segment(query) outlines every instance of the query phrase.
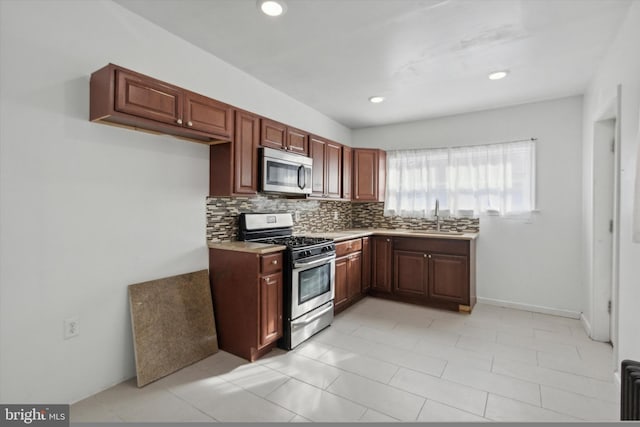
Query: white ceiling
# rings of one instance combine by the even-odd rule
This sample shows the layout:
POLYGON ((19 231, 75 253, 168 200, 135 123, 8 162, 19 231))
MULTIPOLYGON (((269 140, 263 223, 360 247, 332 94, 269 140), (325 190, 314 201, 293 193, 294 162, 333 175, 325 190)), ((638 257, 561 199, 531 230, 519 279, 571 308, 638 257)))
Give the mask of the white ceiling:
POLYGON ((449 115, 583 93, 590 77, 616 33, 632 0, 287 0, 287 13, 276 19, 259 13, 255 0, 114 0, 123 6, 347 126, 358 128, 449 115), (511 75, 500 81, 488 81, 487 73, 508 68, 511 75), (386 96, 385 103, 374 105, 367 101, 372 94, 386 96))

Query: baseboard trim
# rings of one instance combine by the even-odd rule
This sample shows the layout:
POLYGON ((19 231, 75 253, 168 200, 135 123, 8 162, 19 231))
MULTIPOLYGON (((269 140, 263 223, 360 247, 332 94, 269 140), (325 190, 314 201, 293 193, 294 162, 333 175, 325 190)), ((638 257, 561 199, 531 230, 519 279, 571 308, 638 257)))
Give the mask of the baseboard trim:
POLYGON ((582 313, 576 311, 559 309, 548 307, 514 302, 482 297, 477 297, 477 302, 492 305, 529 311, 543 314, 547 314, 570 318, 577 319, 581 318, 582 313))
POLYGON ((618 370, 617 369, 614 373, 614 380, 615 384, 619 387, 621 386, 621 380, 620 371, 618 370))
POLYGON ((584 329, 588 337, 591 337, 591 327, 590 323, 586 317, 585 318, 584 314, 581 314, 580 319, 584 329))

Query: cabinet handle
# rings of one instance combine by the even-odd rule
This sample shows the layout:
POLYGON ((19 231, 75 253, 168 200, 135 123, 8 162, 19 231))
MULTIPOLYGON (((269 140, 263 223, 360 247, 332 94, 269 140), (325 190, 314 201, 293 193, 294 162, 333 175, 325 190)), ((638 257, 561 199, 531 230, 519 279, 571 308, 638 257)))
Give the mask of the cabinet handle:
POLYGON ((193 123, 190 121, 188 121, 187 124, 190 128, 191 127, 193 126, 193 123))
POLYGON ((386 239, 386 242, 390 242, 390 239, 386 239))
POLYGON ((427 254, 422 255, 426 258, 427 258, 427 254))
POLYGON ((266 283, 270 283, 271 279, 268 277, 265 278, 266 283))
POLYGON ((182 119, 177 119, 176 122, 178 125, 182 125, 183 122, 182 119))
POLYGON ((428 258, 432 258, 431 253, 430 255, 429 253, 428 258))
POLYGON ((272 264, 277 265, 278 264, 278 260, 272 260, 271 262, 272 264))

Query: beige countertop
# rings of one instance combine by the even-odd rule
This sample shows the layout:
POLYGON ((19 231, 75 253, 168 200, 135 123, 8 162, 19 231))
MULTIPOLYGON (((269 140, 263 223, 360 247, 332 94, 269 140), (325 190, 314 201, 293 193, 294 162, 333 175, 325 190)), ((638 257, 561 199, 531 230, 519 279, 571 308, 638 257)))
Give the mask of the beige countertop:
POLYGON ((212 249, 219 249, 233 251, 261 254, 265 254, 282 251, 286 249, 286 246, 251 242, 237 241, 231 242, 208 242, 208 247, 212 249))
POLYGON ((403 237, 411 237, 438 238, 458 240, 474 240, 478 238, 479 233, 468 233, 456 234, 438 233, 433 231, 423 230, 388 229, 351 229, 329 232, 309 233, 302 233, 306 236, 311 237, 322 237, 332 239, 337 242, 347 240, 368 236, 377 235, 403 237))
MULTIPOLYGON (((332 239, 337 242, 363 237, 376 235, 400 237, 433 238, 437 238, 459 240, 474 240, 478 238, 479 233, 448 234, 444 233, 440 234, 424 230, 384 229, 351 229, 338 231, 311 233, 303 233, 299 234, 309 237, 319 237, 332 239)), ((218 249, 261 254, 265 254, 282 251, 287 248, 282 245, 278 245, 239 241, 231 242, 209 242, 208 247, 212 249, 218 249)))

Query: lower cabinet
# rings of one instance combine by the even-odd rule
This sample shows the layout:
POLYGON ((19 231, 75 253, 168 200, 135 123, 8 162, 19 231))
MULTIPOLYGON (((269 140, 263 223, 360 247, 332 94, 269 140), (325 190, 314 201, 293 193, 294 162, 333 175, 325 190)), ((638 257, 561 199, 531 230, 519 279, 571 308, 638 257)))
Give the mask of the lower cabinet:
POLYGON ((355 239, 344 242, 336 243, 336 252, 338 256, 335 266, 335 289, 334 306, 335 312, 340 312, 364 296, 362 292, 362 262, 363 256, 361 239, 355 239))
POLYGON ((363 237, 362 240, 362 273, 361 290, 363 294, 367 294, 371 286, 371 237, 363 237))
POLYGON ((335 267, 335 285, 334 306, 335 310, 338 310, 348 302, 348 257, 336 258, 335 267))
POLYGON ((434 238, 415 238, 395 237, 389 242, 384 237, 373 237, 373 278, 371 292, 374 296, 385 297, 403 301, 467 312, 471 311, 476 302, 475 279, 475 241, 434 238))
POLYGON ((394 273, 393 288, 393 293, 397 295, 403 295, 423 298, 427 296, 427 287, 428 269, 427 254, 419 252, 414 252, 399 250, 394 250, 394 264, 393 269, 394 273))
POLYGON ((281 337, 283 332, 282 318, 283 308, 283 279, 282 272, 261 277, 260 282, 260 347, 265 346, 275 341, 281 337))
POLYGON ((372 247, 371 259, 372 265, 371 291, 378 293, 391 293, 392 290, 391 285, 392 277, 391 273, 392 269, 392 240, 390 237, 376 236, 371 239, 372 247))
POLYGON ((283 277, 282 273, 283 257, 281 252, 262 254, 216 249, 209 249, 210 282, 219 348, 253 362, 272 349, 283 334, 283 277))
POLYGON ((464 256, 432 253, 428 255, 429 263, 429 274, 428 287, 429 297, 443 301, 449 301, 465 305, 469 305, 470 300, 469 285, 469 256, 464 256))

